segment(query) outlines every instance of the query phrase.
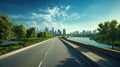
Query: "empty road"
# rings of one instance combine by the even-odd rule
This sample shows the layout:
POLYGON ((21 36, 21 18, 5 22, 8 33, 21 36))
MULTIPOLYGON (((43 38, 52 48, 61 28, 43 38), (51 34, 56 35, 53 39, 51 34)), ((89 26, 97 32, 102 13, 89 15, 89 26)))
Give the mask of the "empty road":
POLYGON ((52 38, 52 39, 44 43, 40 44, 36 46, 21 52, 8 57, 0 60, 0 67, 94 67, 93 64, 89 63, 90 61, 85 60, 85 57, 82 55, 78 54, 78 52, 77 52, 72 48, 66 44, 65 44, 60 40, 56 37, 57 38, 52 38))

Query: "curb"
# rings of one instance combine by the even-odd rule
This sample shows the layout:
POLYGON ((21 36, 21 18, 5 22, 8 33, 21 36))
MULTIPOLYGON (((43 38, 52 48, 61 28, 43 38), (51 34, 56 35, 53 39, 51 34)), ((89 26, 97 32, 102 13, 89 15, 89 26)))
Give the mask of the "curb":
POLYGON ((31 48, 43 43, 51 40, 53 38, 43 41, 40 42, 26 47, 13 51, 2 55, 0 55, 0 60, 8 57, 21 52, 31 48))
MULTIPOLYGON (((76 44, 77 46, 81 46, 89 49, 96 50, 96 51, 107 55, 114 58, 119 59, 120 59, 120 51, 110 50, 111 49, 102 48, 90 45, 79 43, 74 41, 68 40, 66 40, 66 41, 76 44)), ((62 39, 64 40, 66 39, 62 39)))
POLYGON ((84 62, 86 62, 90 65, 92 66, 90 67, 101 67, 99 65, 89 58, 74 48, 66 42, 65 43, 64 39, 59 38, 62 42, 66 44, 76 51, 77 53, 83 57, 85 57, 82 59, 86 61, 84 62))

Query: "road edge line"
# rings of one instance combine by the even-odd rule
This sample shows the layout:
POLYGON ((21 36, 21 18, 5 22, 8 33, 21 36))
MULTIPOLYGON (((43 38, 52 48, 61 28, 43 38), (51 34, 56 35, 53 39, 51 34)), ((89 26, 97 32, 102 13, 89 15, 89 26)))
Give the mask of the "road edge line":
POLYGON ((29 46, 16 50, 13 51, 2 55, 0 55, 0 60, 8 57, 21 52, 31 48, 43 43, 51 40, 52 39, 54 38, 50 38, 50 39, 45 40, 35 44, 33 44, 29 46))

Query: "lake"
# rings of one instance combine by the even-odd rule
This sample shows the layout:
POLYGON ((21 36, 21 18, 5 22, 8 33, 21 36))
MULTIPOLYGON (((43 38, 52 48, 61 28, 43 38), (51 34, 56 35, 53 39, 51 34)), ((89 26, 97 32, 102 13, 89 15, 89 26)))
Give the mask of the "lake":
POLYGON ((99 43, 93 40, 91 40, 87 37, 69 37, 68 40, 76 41, 77 42, 85 44, 91 45, 103 48, 111 48, 113 46, 110 45, 99 43))

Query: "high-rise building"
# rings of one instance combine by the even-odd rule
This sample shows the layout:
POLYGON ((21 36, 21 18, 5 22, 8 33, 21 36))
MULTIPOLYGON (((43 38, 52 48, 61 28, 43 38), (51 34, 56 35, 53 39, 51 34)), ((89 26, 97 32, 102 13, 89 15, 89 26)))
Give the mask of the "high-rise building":
POLYGON ((57 34, 60 35, 62 34, 60 33, 62 33, 60 29, 59 28, 57 34))
POLYGON ((54 34, 54 31, 55 33, 53 26, 52 28, 52 34, 54 34))
POLYGON ((66 29, 63 29, 63 35, 66 35, 66 29))
POLYGON ((49 30, 46 26, 45 28, 45 32, 49 32, 49 30))

